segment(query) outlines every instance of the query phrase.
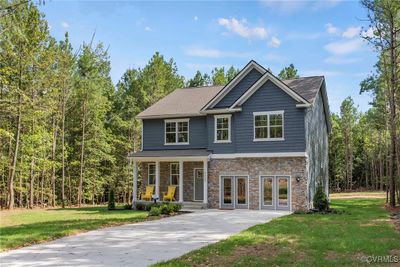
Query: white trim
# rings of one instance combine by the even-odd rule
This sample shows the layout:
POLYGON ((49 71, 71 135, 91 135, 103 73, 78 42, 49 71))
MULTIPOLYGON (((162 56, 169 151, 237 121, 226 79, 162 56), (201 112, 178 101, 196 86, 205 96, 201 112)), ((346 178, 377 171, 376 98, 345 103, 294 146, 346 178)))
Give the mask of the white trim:
POLYGON ((238 112, 242 111, 242 108, 240 107, 231 109, 228 108, 216 109, 201 111, 201 113, 206 115, 209 114, 218 114, 231 113, 238 112))
POLYGON ((144 162, 161 161, 159 162, 172 161, 177 162, 181 160, 186 161, 200 161, 209 160, 210 158, 210 156, 183 156, 179 157, 130 157, 133 159, 138 161, 139 162, 144 162))
POLYGON ((180 159, 178 167, 179 173, 178 183, 179 183, 178 187, 179 191, 179 197, 178 201, 181 203, 183 203, 184 199, 183 198, 183 193, 184 189, 183 182, 183 170, 184 166, 183 165, 183 161, 181 160, 180 159))
POLYGON ((207 205, 206 206, 207 208, 208 204, 208 162, 209 161, 205 160, 203 162, 203 196, 203 204, 207 205))
POLYGON ((296 107, 301 108, 305 108, 313 106, 310 104, 305 104, 301 103, 303 104, 296 104, 296 107))
POLYGON ((259 203, 260 209, 264 209, 262 207, 266 207, 265 209, 268 209, 268 207, 272 208, 275 210, 286 210, 286 206, 280 206, 284 208, 282 209, 278 209, 279 199, 279 194, 276 189, 279 189, 277 184, 274 185, 274 182, 277 183, 277 178, 279 177, 283 177, 288 179, 288 185, 289 193, 288 198, 289 196, 288 202, 289 202, 287 207, 289 208, 288 210, 292 212, 292 176, 288 174, 262 174, 262 172, 259 176, 259 184, 260 188, 259 189, 260 199, 259 203), (273 177, 273 201, 273 205, 263 205, 262 202, 262 195, 263 191, 262 186, 263 186, 261 182, 262 181, 262 177, 267 177, 265 176, 273 177), (277 198, 278 199, 274 199, 274 197, 277 198))
POLYGON ((180 162, 171 162, 169 168, 170 166, 169 179, 169 185, 178 186, 179 186, 179 177, 180 171, 179 166, 180 168, 179 163, 180 162), (172 184, 172 165, 178 165, 178 181, 177 181, 178 183, 176 184, 172 184))
POLYGON ((158 161, 156 161, 156 177, 155 194, 156 198, 159 198, 160 200, 160 162, 158 161))
POLYGON ((280 111, 269 111, 257 112, 253 112, 253 142, 272 141, 282 141, 286 140, 284 138, 284 111, 282 110, 278 110, 280 111), (276 138, 270 138, 270 127, 271 129, 270 122, 270 115, 282 115, 282 137, 276 138), (263 116, 267 115, 267 126, 263 126, 267 128, 267 133, 268 137, 266 138, 256 138, 256 134, 255 117, 258 116, 263 116))
POLYGON ((231 143, 231 127, 232 129, 231 125, 231 121, 232 115, 230 114, 226 114, 222 115, 214 115, 214 143, 231 143), (223 119, 226 118, 228 119, 228 140, 217 140, 217 120, 219 119, 223 119))
POLYGON ((159 119, 174 118, 191 117, 198 117, 205 116, 204 114, 198 113, 184 113, 180 114, 167 114, 151 115, 145 116, 147 115, 141 116, 139 115, 135 117, 137 118, 140 119, 159 119))
POLYGON ((139 151, 143 151, 143 146, 144 142, 143 137, 144 137, 143 132, 144 127, 143 120, 140 119, 141 127, 141 150, 139 151))
POLYGON ((241 153, 221 154, 213 154, 211 155, 211 159, 224 159, 245 158, 259 158, 280 157, 308 157, 307 152, 283 152, 279 153, 241 153))
POLYGON ((189 118, 186 118, 182 119, 165 119, 164 122, 164 144, 165 146, 176 145, 189 145, 190 141, 190 120, 189 118), (166 129, 166 124, 169 123, 175 123, 175 142, 173 143, 167 143, 166 134, 167 134, 166 129), (180 122, 187 122, 187 142, 178 142, 179 131, 178 124, 180 122))
POLYGON ((310 104, 309 102, 305 100, 305 99, 295 92, 289 87, 270 73, 268 72, 267 72, 255 83, 237 100, 231 105, 230 109, 236 108, 236 106, 240 106, 250 98, 252 94, 254 94, 268 79, 280 88, 295 100, 304 104, 310 104))
POLYGON ((193 171, 193 201, 196 202, 203 202, 204 200, 204 187, 203 190, 203 199, 199 199, 201 200, 195 198, 196 194, 196 171, 201 170, 203 171, 203 188, 204 186, 204 168, 194 168, 193 171))
MULTIPOLYGON (((150 173, 150 165, 154 165, 154 168, 156 168, 156 164, 157 163, 149 163, 147 164, 148 174, 147 181, 147 185, 155 185, 156 183, 156 178, 155 176, 154 179, 154 183, 149 183, 150 173)), ((156 173, 154 173, 154 174, 156 177, 156 173)), ((154 171, 156 172, 156 169, 154 171)))
POLYGON ((252 60, 237 74, 235 78, 228 83, 216 96, 201 109, 201 111, 203 111, 213 107, 222 99, 240 82, 251 70, 255 69, 261 73, 262 74, 266 73, 267 71, 260 65, 256 62, 252 60))

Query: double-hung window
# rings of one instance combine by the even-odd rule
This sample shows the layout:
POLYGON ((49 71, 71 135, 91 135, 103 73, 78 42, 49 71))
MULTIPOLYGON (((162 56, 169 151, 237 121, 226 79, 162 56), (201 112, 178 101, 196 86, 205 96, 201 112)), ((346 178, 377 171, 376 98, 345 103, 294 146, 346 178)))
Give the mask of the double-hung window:
POLYGON ((181 119, 177 120, 165 120, 165 145, 182 145, 189 144, 189 119, 181 119))
POLYGON ((214 118, 215 123, 214 127, 215 131, 214 135, 215 137, 214 143, 227 143, 231 142, 231 114, 226 114, 228 115, 215 115, 214 118))
POLYGON ((155 184, 156 172, 156 165, 153 163, 149 164, 148 165, 148 185, 153 185, 155 184))
POLYGON ((179 163, 171 163, 170 166, 170 185, 178 185, 179 183, 179 163))
POLYGON ((254 141, 275 141, 284 140, 284 111, 272 111, 270 112, 253 112, 254 118, 254 141))

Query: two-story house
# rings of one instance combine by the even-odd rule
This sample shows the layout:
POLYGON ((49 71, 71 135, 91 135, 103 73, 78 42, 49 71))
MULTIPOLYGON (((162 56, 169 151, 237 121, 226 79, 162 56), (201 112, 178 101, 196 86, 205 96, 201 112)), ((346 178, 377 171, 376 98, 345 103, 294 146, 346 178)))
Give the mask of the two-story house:
POLYGON ((328 194, 328 135, 331 129, 329 108, 324 76, 305 77, 289 80, 281 80, 254 61, 250 61, 227 86, 215 86, 177 89, 138 115, 143 124, 141 151, 134 153, 130 156, 134 164, 134 188, 133 193, 134 203, 138 202, 138 191, 143 192, 148 184, 154 185, 155 195, 161 197, 169 185, 176 185, 176 200, 185 204, 197 202, 207 208, 227 208, 300 210, 309 208, 314 194, 317 182, 322 182, 328 194), (138 188, 138 175, 141 179, 141 188, 138 188))

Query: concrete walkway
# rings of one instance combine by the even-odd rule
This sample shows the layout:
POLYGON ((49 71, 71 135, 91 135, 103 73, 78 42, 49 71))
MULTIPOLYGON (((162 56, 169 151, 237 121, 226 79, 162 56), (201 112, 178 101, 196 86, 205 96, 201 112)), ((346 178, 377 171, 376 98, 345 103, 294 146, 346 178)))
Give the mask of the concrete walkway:
POLYGON ((44 243, 7 252, 0 254, 0 265, 9 267, 18 266, 133 266, 147 266, 154 263, 171 259, 182 255, 190 251, 218 241, 224 239, 253 225, 266 222, 274 218, 289 214, 288 212, 276 211, 224 210, 214 210, 210 209, 158 220, 101 229, 44 243))

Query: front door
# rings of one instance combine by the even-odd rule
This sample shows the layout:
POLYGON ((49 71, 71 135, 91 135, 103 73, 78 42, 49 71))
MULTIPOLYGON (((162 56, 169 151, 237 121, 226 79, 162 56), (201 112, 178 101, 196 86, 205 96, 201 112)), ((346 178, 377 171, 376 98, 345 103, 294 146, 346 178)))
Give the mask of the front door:
POLYGON ((204 182, 203 169, 194 169, 194 201, 203 201, 204 195, 204 182))
POLYGON ((221 195, 220 199, 221 203, 221 208, 226 208, 230 209, 239 208, 248 208, 248 176, 221 176, 221 195))
POLYGON ((261 206, 263 209, 284 210, 290 210, 290 176, 261 176, 260 183, 261 181, 261 206))

